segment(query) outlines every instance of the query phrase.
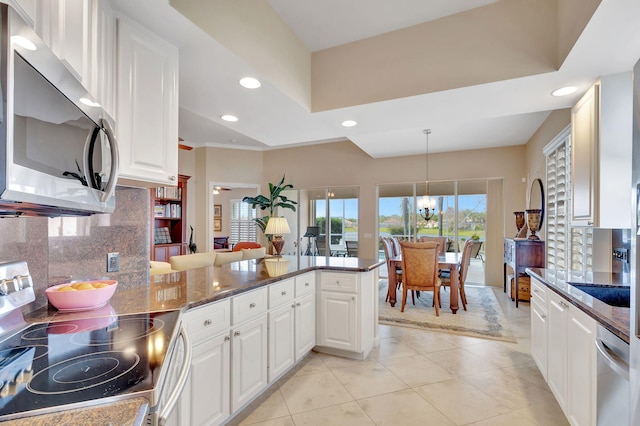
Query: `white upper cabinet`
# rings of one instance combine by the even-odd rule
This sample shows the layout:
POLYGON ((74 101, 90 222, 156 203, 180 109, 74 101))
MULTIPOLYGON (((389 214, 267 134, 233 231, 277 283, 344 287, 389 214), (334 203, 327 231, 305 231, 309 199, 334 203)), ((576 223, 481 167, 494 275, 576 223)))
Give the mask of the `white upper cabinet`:
POLYGON ((176 185, 178 173, 178 49, 153 33, 125 17, 117 16, 116 130, 120 153, 120 176, 117 184, 147 187, 162 185, 176 185))
POLYGON ((116 70, 115 66, 116 60, 116 27, 115 16, 108 0, 94 0, 92 6, 91 18, 92 24, 92 45, 90 61, 90 69, 88 85, 89 90, 112 118, 115 118, 115 78, 116 70))
POLYGON ((50 3, 50 46, 54 52, 85 87, 89 89, 90 67, 92 40, 92 0, 58 0, 50 3))
POLYGON ((572 109, 571 176, 572 197, 571 210, 571 225, 575 227, 584 226, 603 228, 631 228, 631 200, 628 189, 631 183, 632 107, 632 84, 631 73, 621 73, 603 77, 591 87, 572 109))

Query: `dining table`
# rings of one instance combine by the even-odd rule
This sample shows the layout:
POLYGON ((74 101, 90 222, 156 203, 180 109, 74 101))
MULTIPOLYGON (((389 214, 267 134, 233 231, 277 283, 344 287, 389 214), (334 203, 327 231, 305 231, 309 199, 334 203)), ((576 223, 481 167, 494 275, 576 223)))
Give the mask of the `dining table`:
MULTIPOLYGON (((459 308, 458 302, 459 296, 459 289, 458 266, 463 253, 446 252, 440 254, 438 258, 438 265, 439 269, 448 269, 450 272, 450 308, 453 314, 456 314, 459 308)), ((389 259, 388 286, 388 301, 393 308, 397 302, 396 295, 396 287, 395 283, 397 283, 396 270, 402 268, 402 256, 399 254, 389 259)))

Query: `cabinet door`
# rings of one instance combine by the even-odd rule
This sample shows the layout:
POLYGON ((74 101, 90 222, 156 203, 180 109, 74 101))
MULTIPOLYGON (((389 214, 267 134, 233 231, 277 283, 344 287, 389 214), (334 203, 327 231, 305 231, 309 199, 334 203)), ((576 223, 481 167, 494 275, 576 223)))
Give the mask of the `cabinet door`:
POLYGON ((568 357, 568 332, 567 328, 569 311, 568 303, 556 294, 549 294, 547 331, 548 335, 547 370, 547 381, 559 404, 566 415, 567 407, 568 383, 567 371, 568 357))
POLYGON ((306 355, 316 344, 316 303, 315 292, 296 299, 295 307, 295 357, 296 361, 306 355))
POLYGON ((180 417, 180 424, 203 425, 220 425, 230 416, 229 392, 230 382, 230 338, 228 332, 195 344, 193 350, 191 370, 189 378, 181 397, 180 406, 181 410, 180 417))
POLYGON ((596 321, 572 306, 569 313, 568 334, 568 352, 569 366, 568 373, 569 393, 567 416, 572 425, 581 426, 595 425, 595 421, 597 364, 595 343, 596 335, 596 321))
POLYGON ((89 66, 90 72, 90 77, 88 89, 111 117, 115 119, 115 77, 116 73, 115 64, 116 52, 115 48, 116 38, 116 24, 114 15, 108 0, 94 0, 92 8, 92 41, 91 58, 89 66))
POLYGON ((530 308, 531 316, 531 350, 532 356, 545 380, 547 379, 547 311, 545 306, 538 302, 538 298, 533 295, 531 302, 530 308))
POLYGON ((178 86, 178 53, 177 48, 125 18, 119 17, 117 21, 117 91, 116 120, 118 140, 120 152, 120 177, 123 183, 135 186, 150 186, 155 183, 176 185, 178 176, 178 104, 177 100, 178 86))
POLYGON ((357 295, 355 294, 321 291, 320 295, 319 335, 319 345, 342 350, 353 351, 359 351, 357 335, 358 331, 357 324, 358 313, 357 312, 357 295))
POLYGON ((89 89, 89 81, 92 38, 91 11, 91 0, 59 0, 52 3, 50 25, 51 23, 51 48, 58 57, 85 87, 89 89))
POLYGON ((231 401, 232 413, 236 411, 266 387, 267 383, 267 315, 262 316, 232 329, 232 382, 231 389, 232 397, 231 401))
POLYGON ((270 312, 268 316, 269 320, 268 333, 269 333, 268 360, 268 379, 270 383, 294 364, 295 359, 294 340, 294 331, 295 323, 294 319, 295 309, 295 305, 293 301, 270 312))
POLYGON ((597 176, 597 151, 599 130, 598 125, 599 85, 593 85, 572 109, 571 113, 572 117, 571 126, 572 130, 571 161, 571 186, 572 190, 571 213, 571 226, 597 226, 596 208, 597 204, 596 182, 597 176))

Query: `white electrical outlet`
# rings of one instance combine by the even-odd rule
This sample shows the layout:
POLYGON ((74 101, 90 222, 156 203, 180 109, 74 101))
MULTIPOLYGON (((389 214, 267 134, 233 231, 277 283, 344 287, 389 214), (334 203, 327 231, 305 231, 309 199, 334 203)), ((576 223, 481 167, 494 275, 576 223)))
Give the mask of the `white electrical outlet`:
POLYGON ((120 253, 117 252, 113 253, 108 253, 107 256, 107 272, 118 272, 120 268, 120 261, 119 254, 120 253))

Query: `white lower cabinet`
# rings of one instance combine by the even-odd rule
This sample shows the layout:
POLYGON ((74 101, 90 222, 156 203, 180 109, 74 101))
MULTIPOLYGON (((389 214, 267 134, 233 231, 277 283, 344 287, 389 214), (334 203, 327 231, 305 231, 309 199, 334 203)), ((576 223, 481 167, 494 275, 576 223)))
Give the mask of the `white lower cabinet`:
POLYGON ((320 351, 364 359, 373 347, 375 330, 377 323, 375 312, 373 272, 361 273, 349 273, 327 272, 321 271, 320 276, 320 293, 318 303, 318 345, 320 351))
POLYGON ((281 374, 289 369, 295 362, 294 336, 295 322, 295 304, 291 302, 269 312, 269 346, 268 379, 270 383, 281 374))
POLYGON ((596 321, 565 299, 536 280, 532 279, 531 325, 532 329, 532 356, 570 423, 575 426, 588 426, 596 424, 596 350, 595 346, 596 332, 596 321))
POLYGON ((231 411, 235 412, 248 402, 267 386, 267 315, 263 314, 256 318, 232 329, 231 360, 231 411))
POLYGON ((531 299, 530 303, 531 321, 531 348, 532 356, 543 376, 547 378, 547 300, 546 291, 543 285, 532 279, 530 289, 531 299))
POLYGON ((295 359, 297 361, 302 358, 316 346, 316 297, 314 289, 313 293, 305 295, 295 300, 295 359))
POLYGON ((180 420, 179 424, 190 425, 221 425, 230 415, 230 342, 230 300, 224 300, 189 311, 185 315, 184 322, 192 342, 192 361, 190 375, 183 391, 178 409, 180 420))
POLYGON ((359 346, 357 321, 358 313, 357 309, 358 305, 357 297, 357 293, 341 293, 325 291, 321 291, 320 296, 320 308, 321 316, 319 324, 319 339, 318 344, 322 346, 354 352, 358 352, 359 346))
POLYGON ((567 383, 568 345, 568 327, 567 329, 569 303, 555 293, 551 292, 549 295, 548 310, 548 327, 547 332, 548 340, 547 351, 548 349, 547 364, 547 383, 554 394, 558 402, 566 414, 568 382, 567 383))
POLYGON ((373 344, 374 280, 371 273, 347 273, 329 274, 325 278, 330 280, 328 288, 339 290, 320 293, 328 301, 319 312, 316 288, 316 272, 310 272, 188 311, 183 318, 192 346, 192 359, 190 375, 176 410, 172 415, 170 424, 213 426, 223 424, 261 393, 270 383, 279 378, 317 345, 318 328, 325 331, 324 343, 343 350, 346 355, 368 353, 373 344), (328 327, 320 328, 318 320, 326 322, 328 327), (371 305, 363 309, 360 303, 364 300, 371 305), (357 336, 364 332, 365 337, 357 336))
POLYGON ((597 353, 594 348, 596 339, 597 323, 583 312, 572 306, 569 313, 568 334, 569 338, 568 345, 568 357, 569 361, 568 376, 568 398, 567 417, 572 425, 596 425, 597 353))

